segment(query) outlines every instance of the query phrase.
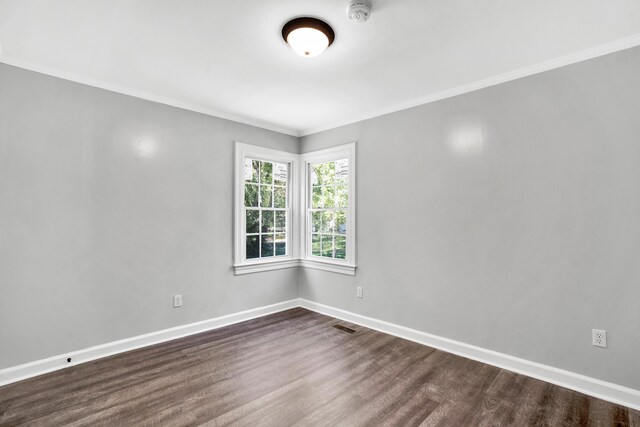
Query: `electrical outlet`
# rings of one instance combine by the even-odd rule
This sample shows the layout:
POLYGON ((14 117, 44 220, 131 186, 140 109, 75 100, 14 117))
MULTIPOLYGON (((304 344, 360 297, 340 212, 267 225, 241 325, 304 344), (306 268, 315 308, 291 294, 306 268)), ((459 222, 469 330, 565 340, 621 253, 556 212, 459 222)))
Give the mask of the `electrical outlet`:
POLYGON ((359 286, 357 288, 357 298, 363 298, 363 288, 359 286))
POLYGON ((592 329, 592 345, 594 346, 606 348, 607 346, 607 341, 606 332, 607 331, 603 330, 592 329))
POLYGON ((181 307, 182 305, 182 295, 174 295, 173 298, 173 307, 176 308, 181 307))

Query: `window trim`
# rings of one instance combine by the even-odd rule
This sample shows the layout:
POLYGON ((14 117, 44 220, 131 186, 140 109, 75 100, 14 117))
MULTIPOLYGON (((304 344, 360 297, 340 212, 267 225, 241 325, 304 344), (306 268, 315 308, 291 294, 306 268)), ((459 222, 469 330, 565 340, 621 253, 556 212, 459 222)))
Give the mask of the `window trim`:
POLYGON ((235 141, 234 175, 234 195, 233 266, 235 275, 239 275, 287 268, 302 267, 355 276, 356 263, 356 143, 354 142, 303 154, 296 154, 243 143, 235 141), (244 201, 244 173, 245 161, 247 157, 255 159, 290 164, 288 180, 290 212, 287 227, 287 245, 290 250, 288 255, 268 258, 243 259, 243 249, 245 233, 245 219, 243 215, 244 201), (348 196, 349 200, 347 228, 347 251, 345 259, 325 258, 310 255, 310 242, 308 230, 309 218, 307 207, 310 185, 309 164, 336 160, 346 158, 349 162, 348 196))
POLYGON ((300 170, 299 174, 302 178, 300 205, 299 210, 301 218, 301 232, 299 236, 301 252, 301 266, 355 276, 356 264, 356 249, 357 245, 356 234, 356 142, 349 143, 300 155, 300 170), (310 164, 339 160, 344 158, 348 159, 349 163, 348 196, 349 201, 347 219, 347 249, 345 259, 325 258, 311 255, 310 222, 310 213, 309 209, 311 196, 310 173, 310 164))
POLYGON ((297 154, 236 142, 235 149, 234 190, 234 260, 233 265, 236 275, 285 268, 297 267, 299 263, 299 241, 296 237, 299 227, 298 199, 299 195, 298 183, 299 179, 299 158, 297 154), (264 258, 244 259, 243 247, 245 235, 245 219, 243 214, 244 202, 244 176, 245 158, 290 164, 287 180, 289 203, 289 219, 286 232, 288 254, 283 256, 264 258))

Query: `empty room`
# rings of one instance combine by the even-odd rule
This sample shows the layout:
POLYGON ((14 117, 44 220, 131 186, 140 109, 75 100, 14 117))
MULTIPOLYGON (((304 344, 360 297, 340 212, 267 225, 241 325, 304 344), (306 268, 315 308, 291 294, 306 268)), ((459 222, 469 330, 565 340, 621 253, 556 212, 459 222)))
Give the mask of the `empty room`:
POLYGON ((0 0, 0 426, 640 426, 640 0, 0 0))

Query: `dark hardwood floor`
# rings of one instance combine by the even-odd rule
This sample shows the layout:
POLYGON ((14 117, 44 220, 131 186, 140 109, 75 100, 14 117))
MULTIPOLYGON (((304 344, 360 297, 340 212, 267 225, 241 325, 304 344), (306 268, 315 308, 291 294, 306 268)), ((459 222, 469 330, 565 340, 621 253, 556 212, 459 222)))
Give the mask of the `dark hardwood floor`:
POLYGON ((456 426, 549 425, 640 426, 640 412, 632 410, 518 374, 453 355, 298 308, 235 325, 72 367, 0 388, 0 426, 32 425, 67 426, 210 425, 318 426, 433 425, 456 426), (339 324, 356 332, 332 327, 339 324))

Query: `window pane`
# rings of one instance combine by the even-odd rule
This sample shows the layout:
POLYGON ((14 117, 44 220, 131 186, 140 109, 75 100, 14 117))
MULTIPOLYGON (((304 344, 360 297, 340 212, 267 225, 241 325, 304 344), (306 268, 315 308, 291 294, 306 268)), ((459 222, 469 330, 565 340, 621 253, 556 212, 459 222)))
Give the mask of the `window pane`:
POLYGON ((273 163, 273 179, 275 185, 286 185, 288 172, 288 164, 273 163))
POLYGON ((347 229, 346 218, 346 211, 336 211, 334 212, 335 218, 335 233, 342 234, 346 234, 347 229))
POLYGON ((324 163, 312 165, 312 185, 334 185, 335 166, 335 162, 327 162, 329 163, 324 163), (315 181, 314 178, 314 173, 315 175, 315 181))
POLYGON ((245 158, 243 176, 238 177, 244 187, 243 200, 245 208, 245 226, 243 230, 240 245, 245 244, 246 259, 289 255, 287 227, 289 223, 289 180, 292 167, 291 163, 266 161, 252 158, 245 158))
POLYGON ((341 259, 345 259, 346 255, 346 237, 342 236, 335 236, 335 258, 341 259))
POLYGON ((335 166, 335 162, 329 162, 320 165, 320 170, 322 171, 322 175, 321 180, 323 185, 334 185, 335 166))
POLYGON ((259 210, 246 210, 246 233, 259 233, 259 210))
POLYGON ((255 258, 259 257, 259 237, 257 236, 247 236, 246 239, 246 258, 248 259, 255 258))
POLYGON ((336 207, 344 207, 344 208, 348 207, 348 190, 347 186, 340 185, 342 186, 336 186, 336 207))
POLYGON ((274 211, 270 210, 262 210, 262 220, 261 231, 264 233, 268 232, 271 233, 274 231, 274 211))
POLYGON ((286 230, 286 212, 284 211, 276 211, 275 214, 275 232, 285 232, 286 230))
POLYGON ((337 184, 346 183, 348 180, 349 167, 348 163, 348 159, 344 159, 335 161, 335 179, 337 184))
POLYGON ((277 208, 286 208, 286 187, 274 187, 274 207, 277 208))
POLYGON ((260 162, 257 160, 252 160, 252 170, 253 168, 252 176, 253 174, 252 182, 259 182, 259 180, 260 162))
POLYGON ((321 235, 317 234, 313 234, 312 237, 312 255, 317 256, 321 256, 321 235))
POLYGON ((316 209, 318 208, 322 208, 322 187, 313 187, 312 194, 312 208, 316 209))
POLYGON ((318 185, 322 185, 322 178, 323 174, 322 169, 322 164, 315 164, 311 166, 312 185, 314 186, 318 185))
POLYGON ((322 235, 322 256, 325 257, 333 257, 333 236, 331 235, 322 235))
POLYGON ((253 184, 245 184, 245 190, 244 199, 245 207, 258 207, 258 186, 253 184))
POLYGON ((312 232, 316 233, 321 231, 321 224, 322 212, 320 211, 315 211, 313 212, 312 213, 312 232))
POLYGON ((262 235, 261 238, 261 257, 269 257, 274 255, 274 239, 273 235, 262 235))
POLYGON ((335 187, 331 186, 325 186, 327 187, 323 187, 323 204, 325 208, 331 208, 335 206, 335 187))
POLYGON ((251 182, 256 183, 258 182, 259 162, 255 160, 245 159, 245 182, 251 182))
POLYGON ((333 215, 333 211, 323 211, 322 214, 322 219, 321 232, 324 233, 332 233, 334 229, 333 215))
POLYGON ((311 164, 311 208, 324 210, 311 213, 310 232, 315 233, 323 233, 319 239, 316 235, 312 235, 312 255, 319 255, 325 257, 337 257, 341 259, 346 259, 347 210, 341 210, 333 211, 328 209, 348 207, 348 159, 343 159, 337 161, 315 164, 311 164), (332 232, 340 235, 333 237, 332 232))
POLYGON ((273 164, 270 162, 263 162, 265 161, 261 162, 260 177, 260 182, 264 184, 272 184, 273 182, 273 164))
POLYGON ((270 185, 261 185, 260 188, 260 206, 268 208, 272 207, 272 190, 274 188, 270 185))

